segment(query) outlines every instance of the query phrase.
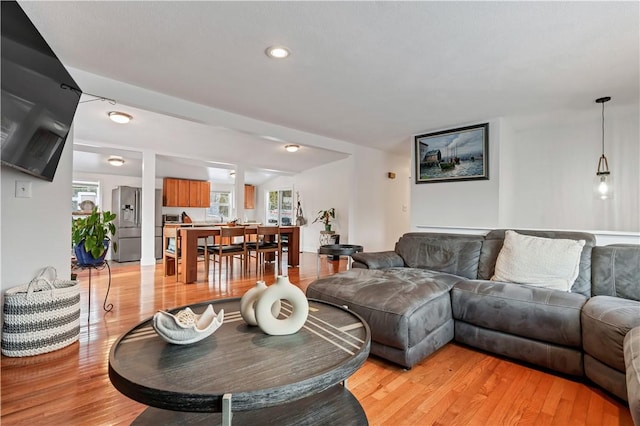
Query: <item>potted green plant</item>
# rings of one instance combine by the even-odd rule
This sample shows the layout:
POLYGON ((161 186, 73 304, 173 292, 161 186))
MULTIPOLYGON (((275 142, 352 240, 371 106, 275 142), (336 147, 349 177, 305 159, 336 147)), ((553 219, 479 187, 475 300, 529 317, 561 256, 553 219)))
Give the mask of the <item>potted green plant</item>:
MULTIPOLYGON (((104 260, 112 237, 116 232, 115 224, 113 222, 117 215, 108 211, 99 212, 96 206, 89 215, 75 219, 72 223, 72 243, 78 264, 83 265, 101 264, 104 260)), ((113 241, 113 251, 117 252, 117 243, 113 241)))
POLYGON ((312 223, 321 222, 324 224, 326 232, 331 232, 331 220, 335 218, 335 208, 331 208, 327 210, 320 210, 317 215, 317 216, 312 223))

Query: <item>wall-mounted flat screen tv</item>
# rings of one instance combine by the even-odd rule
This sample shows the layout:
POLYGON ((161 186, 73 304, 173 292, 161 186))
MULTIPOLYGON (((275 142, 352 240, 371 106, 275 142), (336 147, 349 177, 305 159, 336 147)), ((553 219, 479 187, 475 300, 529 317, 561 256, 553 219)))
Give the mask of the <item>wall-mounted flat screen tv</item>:
POLYGON ((0 160, 3 165, 10 166, 29 174, 49 181, 53 180, 80 97, 81 93, 73 79, 19 5, 12 1, 1 1, 1 143, 0 160))

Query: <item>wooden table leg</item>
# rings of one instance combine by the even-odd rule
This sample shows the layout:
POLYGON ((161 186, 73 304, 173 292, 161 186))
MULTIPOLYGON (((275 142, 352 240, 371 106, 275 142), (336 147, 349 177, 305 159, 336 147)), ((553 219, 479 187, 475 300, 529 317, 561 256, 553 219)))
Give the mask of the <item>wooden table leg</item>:
POLYGON ((193 236, 189 237, 189 233, 182 233, 181 243, 182 247, 181 248, 182 264, 183 278, 185 283, 192 283, 197 281, 197 246, 198 238, 193 236))
POLYGON ((288 262, 290 266, 297 267, 299 264, 299 253, 300 249, 299 238, 299 227, 293 227, 289 235, 288 250, 288 262))

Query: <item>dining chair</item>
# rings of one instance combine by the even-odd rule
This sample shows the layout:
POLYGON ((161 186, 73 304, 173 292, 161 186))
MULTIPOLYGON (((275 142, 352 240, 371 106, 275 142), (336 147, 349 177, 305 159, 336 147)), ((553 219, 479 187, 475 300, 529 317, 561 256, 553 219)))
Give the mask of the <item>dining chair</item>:
POLYGON ((264 271, 265 261, 265 253, 274 253, 277 259, 275 265, 275 274, 278 275, 279 267, 282 261, 282 249, 280 233, 280 228, 276 226, 257 226, 256 241, 247 243, 247 251, 250 253, 255 251, 256 265, 256 274, 258 275, 264 271))
POLYGON ((246 268, 246 264, 247 250, 245 234, 245 228, 236 226, 234 227, 221 227, 220 233, 219 244, 207 246, 208 256, 212 256, 213 264, 218 263, 218 269, 219 281, 221 281, 222 260, 226 257, 227 267, 227 274, 231 272, 229 259, 233 260, 235 257, 239 257, 241 261, 241 269, 243 273, 246 268))
MULTIPOLYGON (((163 230, 163 264, 164 276, 175 275, 176 281, 180 280, 179 279, 181 252, 181 239, 178 227, 165 227, 163 230)), ((198 245, 198 254, 199 260, 207 260, 205 247, 198 245)), ((209 266, 208 261, 205 264, 205 273, 208 278, 209 266)))
POLYGON ((163 227, 163 264, 164 276, 175 275, 176 281, 178 281, 178 273, 179 269, 178 265, 180 252, 179 254, 178 233, 176 227, 163 227))

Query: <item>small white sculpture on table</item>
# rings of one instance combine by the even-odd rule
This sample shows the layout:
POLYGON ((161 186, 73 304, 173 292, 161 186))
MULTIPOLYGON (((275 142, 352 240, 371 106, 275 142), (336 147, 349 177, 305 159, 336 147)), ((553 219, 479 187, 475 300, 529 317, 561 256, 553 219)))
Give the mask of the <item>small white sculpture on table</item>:
POLYGON ((290 283, 287 276, 278 276, 276 283, 268 287, 263 281, 258 281, 255 287, 246 292, 241 301, 241 316, 250 325, 257 325, 265 333, 271 335, 284 335, 293 334, 300 330, 308 317, 309 307, 308 301, 301 289, 290 283), (278 318, 281 311, 281 300, 286 300, 292 305, 292 312, 282 320, 278 318))
POLYGON ((180 311, 174 315, 170 313, 162 311, 158 311, 153 318, 153 327, 160 337, 169 343, 183 345, 194 343, 199 341, 211 335, 222 325, 224 318, 224 311, 223 309, 216 315, 212 305, 208 305, 205 311, 201 314, 195 314, 189 307, 180 311))

